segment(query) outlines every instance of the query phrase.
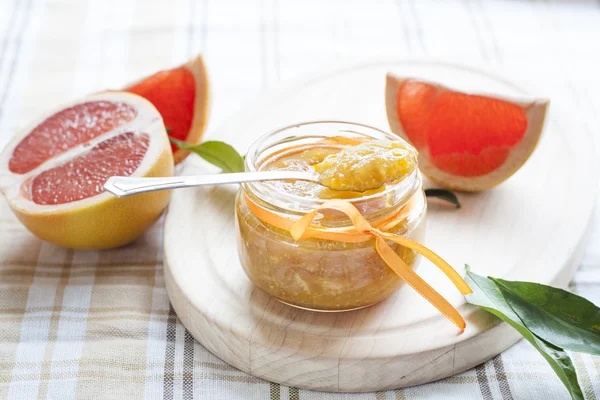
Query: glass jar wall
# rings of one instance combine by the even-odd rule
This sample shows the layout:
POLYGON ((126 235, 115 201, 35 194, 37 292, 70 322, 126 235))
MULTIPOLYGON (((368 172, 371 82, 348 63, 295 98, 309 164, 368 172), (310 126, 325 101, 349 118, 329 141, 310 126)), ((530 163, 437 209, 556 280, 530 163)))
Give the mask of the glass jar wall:
MULTIPOLYGON (((336 195, 332 192, 323 192, 292 182, 260 182, 242 185, 236 200, 236 219, 239 257, 246 274, 255 285, 280 301, 298 307, 321 311, 341 311, 361 308, 380 302, 396 291, 402 283, 401 279, 388 267, 376 252, 373 239, 356 243, 314 238, 296 242, 286 228, 265 222, 264 213, 276 216, 277 220, 295 221, 336 195)), ((311 151, 310 159, 322 149, 326 155, 331 148, 347 146, 346 139, 362 141, 377 139, 399 140, 395 135, 367 126, 350 123, 322 121, 289 126, 262 136, 250 149, 245 160, 247 172, 273 168, 273 160, 293 148, 299 159, 311 151)), ((387 185, 380 190, 363 194, 339 193, 341 197, 352 203, 375 228, 386 222, 386 231, 421 242, 424 238, 426 203, 421 184, 421 176, 416 169, 401 181, 387 185)), ((318 227, 344 231, 353 228, 348 217, 334 210, 322 210, 312 224, 318 227)), ((394 243, 389 245, 413 269, 420 257, 412 250, 394 243)))

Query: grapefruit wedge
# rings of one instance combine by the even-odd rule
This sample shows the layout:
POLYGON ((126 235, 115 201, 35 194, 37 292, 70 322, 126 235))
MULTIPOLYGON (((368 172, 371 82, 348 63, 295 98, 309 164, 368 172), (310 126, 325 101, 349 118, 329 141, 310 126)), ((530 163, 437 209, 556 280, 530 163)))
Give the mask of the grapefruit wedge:
MULTIPOLYGON (((160 71, 125 88, 126 91, 140 95, 150 101, 158 110, 162 116, 170 137, 194 144, 199 143, 208 121, 209 99, 209 88, 207 72, 202 56, 198 55, 185 64, 169 70, 160 71)), ((175 163, 179 163, 189 154, 189 150, 182 150, 172 145, 175 163)))
POLYGON ((526 99, 510 99, 504 97, 463 93, 435 83, 409 78, 402 78, 388 74, 385 94, 388 120, 392 131, 415 146, 419 152, 419 168, 429 179, 447 188, 463 191, 480 191, 496 186, 514 174, 527 160, 535 148, 542 132, 548 104, 548 100, 526 99))
POLYGON ((163 211, 169 200, 169 192, 158 192, 118 199, 103 190, 103 185, 109 176, 168 176, 173 174, 173 158, 162 118, 154 106, 142 97, 124 92, 112 92, 92 95, 67 105, 39 119, 21 132, 9 143, 0 155, 0 187, 15 215, 33 233, 40 238, 60 246, 69 248, 102 249, 121 246, 138 238, 163 211))

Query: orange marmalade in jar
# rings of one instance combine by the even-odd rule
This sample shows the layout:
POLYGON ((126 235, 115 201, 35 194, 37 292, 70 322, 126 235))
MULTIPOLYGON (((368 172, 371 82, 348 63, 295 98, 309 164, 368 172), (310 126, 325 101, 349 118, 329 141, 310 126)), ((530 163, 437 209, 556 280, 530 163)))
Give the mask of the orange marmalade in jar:
MULTIPOLYGON (((376 251, 375 238, 361 236, 344 213, 334 209, 320 209, 310 221, 312 231, 318 233, 298 242, 290 232, 290 226, 331 199, 342 199, 355 207, 374 229, 420 242, 424 240, 426 203, 416 162, 416 151, 408 144, 392 134, 361 124, 323 121, 290 126, 262 136, 249 150, 244 163, 247 171, 294 170, 313 172, 322 178, 320 184, 303 181, 273 181, 242 184, 236 200, 236 220, 238 235, 238 249, 242 265, 248 277, 256 286, 277 299, 292 306, 319 311, 340 311, 357 309, 378 303, 394 293, 402 285, 402 279, 386 263, 376 251)), ((414 250, 392 241, 385 241, 408 268, 414 268, 421 257, 414 250)))

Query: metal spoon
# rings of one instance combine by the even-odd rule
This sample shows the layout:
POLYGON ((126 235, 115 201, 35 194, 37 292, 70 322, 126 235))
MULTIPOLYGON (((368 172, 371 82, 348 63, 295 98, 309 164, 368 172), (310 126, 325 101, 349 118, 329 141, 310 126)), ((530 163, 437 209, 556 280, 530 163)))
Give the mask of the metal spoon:
POLYGON ((308 172, 294 171, 265 171, 261 172, 249 172, 218 174, 195 175, 187 176, 157 177, 130 177, 114 176, 109 178, 104 185, 105 190, 118 197, 123 197, 135 194, 163 190, 190 187, 207 186, 238 183, 244 183, 261 181, 284 180, 296 180, 307 181, 320 184, 317 174, 313 174, 308 172))

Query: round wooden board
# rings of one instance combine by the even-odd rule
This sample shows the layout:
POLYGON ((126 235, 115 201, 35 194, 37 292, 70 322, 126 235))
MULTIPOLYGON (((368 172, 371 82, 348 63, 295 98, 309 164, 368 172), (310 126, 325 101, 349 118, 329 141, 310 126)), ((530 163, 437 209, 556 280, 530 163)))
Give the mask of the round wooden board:
MULTIPOLYGON (((165 225, 165 279, 172 304, 180 319, 195 338, 209 350, 228 363, 255 376, 287 385, 325 391, 373 391, 415 385, 443 378, 470 368, 496 355, 516 342, 520 336, 506 324, 499 324, 486 312, 468 304, 437 269, 426 262, 421 263, 417 272, 455 304, 466 318, 468 326, 463 334, 406 285, 387 301, 372 307, 347 313, 318 313, 296 309, 282 304, 253 287, 243 272, 238 259, 233 215, 236 186, 205 189, 187 189, 174 192, 165 225)), ((462 209, 458 210, 430 202, 426 243, 460 271, 467 262, 475 272, 515 280, 527 280, 562 286, 567 284, 581 255, 595 201, 595 183, 589 184, 593 161, 591 138, 584 130, 562 119, 561 110, 551 108, 544 135, 532 157, 518 173, 495 189, 480 194, 461 194, 462 209)), ((388 130, 384 102, 385 73, 391 71, 399 75, 420 77, 477 92, 494 92, 509 95, 527 95, 524 90, 504 79, 481 70, 441 62, 423 61, 391 61, 362 64, 318 75, 286 86, 259 99, 247 109, 232 118, 213 135, 243 151, 259 136, 275 128, 297 122, 320 119, 357 121, 388 130)), ((191 155, 181 173, 186 175, 215 171, 198 158, 191 155)))

